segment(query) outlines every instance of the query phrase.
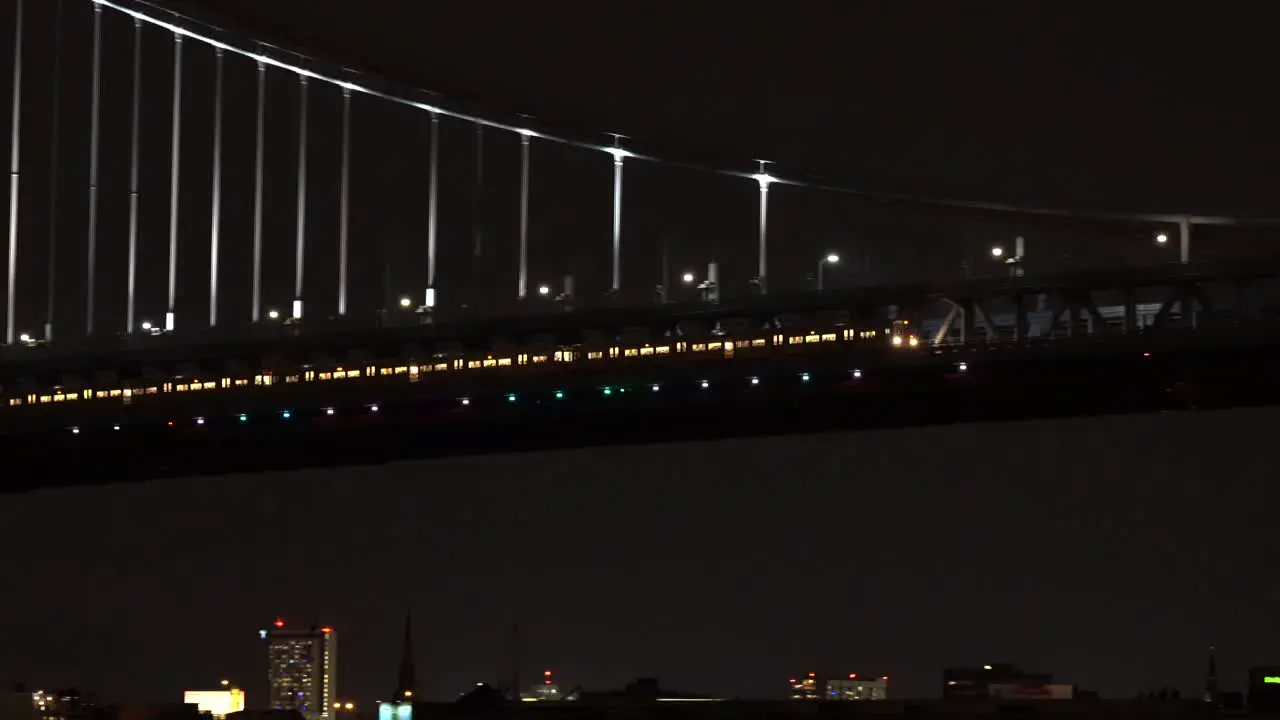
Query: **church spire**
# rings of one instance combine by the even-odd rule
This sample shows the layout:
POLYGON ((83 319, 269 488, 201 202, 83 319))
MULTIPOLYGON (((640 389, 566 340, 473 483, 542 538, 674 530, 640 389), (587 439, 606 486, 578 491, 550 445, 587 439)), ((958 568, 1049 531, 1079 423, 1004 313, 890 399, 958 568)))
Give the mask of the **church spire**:
POLYGON ((393 697, 394 702, 412 701, 416 696, 416 684, 412 638, 411 610, 407 611, 397 685, 393 697))

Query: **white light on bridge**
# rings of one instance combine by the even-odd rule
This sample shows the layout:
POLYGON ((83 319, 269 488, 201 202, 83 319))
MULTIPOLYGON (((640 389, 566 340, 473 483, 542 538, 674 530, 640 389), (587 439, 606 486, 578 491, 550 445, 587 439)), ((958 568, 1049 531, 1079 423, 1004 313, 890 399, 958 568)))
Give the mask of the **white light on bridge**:
POLYGON ((1155 236, 1155 242, 1162 245, 1168 242, 1168 235, 1164 233, 1160 233, 1155 236))
POLYGON ((412 299, 406 296, 402 296, 399 300, 400 307, 405 309, 410 308, 412 304, 412 299))
POLYGON ((1004 251, 1003 247, 999 246, 993 246, 990 251, 991 255, 995 258, 999 258, 1004 255, 1004 251))
POLYGON ((696 276, 691 272, 685 272, 682 276, 682 282, 685 284, 692 284, 696 280, 696 276))
POLYGON ((538 294, 541 296, 546 296, 550 294, 550 287, 544 284, 538 287, 538 294))

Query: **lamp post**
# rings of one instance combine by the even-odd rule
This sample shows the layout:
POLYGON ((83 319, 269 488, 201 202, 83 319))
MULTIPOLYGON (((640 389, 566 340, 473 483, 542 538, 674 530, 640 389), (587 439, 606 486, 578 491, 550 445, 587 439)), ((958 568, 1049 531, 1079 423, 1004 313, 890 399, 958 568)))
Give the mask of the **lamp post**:
POLYGON ((820 294, 824 289, 824 270, 827 265, 834 265, 840 263, 840 258, 838 254, 834 253, 829 253, 818 260, 816 279, 817 281, 817 290, 820 294))

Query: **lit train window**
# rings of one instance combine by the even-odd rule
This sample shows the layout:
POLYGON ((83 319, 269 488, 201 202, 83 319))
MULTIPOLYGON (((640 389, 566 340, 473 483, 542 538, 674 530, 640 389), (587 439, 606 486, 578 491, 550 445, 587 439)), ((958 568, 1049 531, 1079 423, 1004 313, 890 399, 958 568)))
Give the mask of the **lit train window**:
POLYGON ((587 359, 592 360, 603 359, 603 351, 589 351, 587 354, 587 359))
POLYGON ((507 367, 512 366, 513 362, 512 358, 508 357, 504 358, 497 358, 497 365, 500 367, 507 367))
POLYGON ((838 339, 835 333, 826 333, 821 335, 821 342, 834 342, 838 339))

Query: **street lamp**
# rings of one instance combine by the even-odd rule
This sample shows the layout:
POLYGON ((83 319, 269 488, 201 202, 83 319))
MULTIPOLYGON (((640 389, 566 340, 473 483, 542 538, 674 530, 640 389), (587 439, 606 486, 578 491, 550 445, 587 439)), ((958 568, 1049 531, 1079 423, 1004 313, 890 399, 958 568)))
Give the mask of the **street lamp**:
POLYGON ((694 283, 696 279, 695 273, 690 272, 685 272, 682 276, 682 282, 686 285, 690 285, 694 283))
POLYGON ((840 258, 838 254, 834 253, 829 253, 821 258, 818 262, 816 278, 817 282, 817 290, 820 294, 824 288, 824 270, 827 265, 833 265, 840 262, 840 258))
POLYGON ((269 319, 274 320, 278 320, 280 316, 280 312, 275 309, 270 309, 267 314, 269 319))
POLYGON ((999 246, 993 246, 990 250, 991 256, 994 258, 1000 258, 1004 255, 1004 251, 1003 247, 999 246))
POLYGON ((551 289, 547 284, 543 284, 538 287, 537 291, 540 296, 545 297, 549 295, 551 291, 551 289))
POLYGON ((403 309, 409 309, 412 305, 412 299, 407 296, 403 296, 399 298, 399 306, 403 309))
POLYGON ((143 331, 148 332, 152 331, 153 327, 152 323, 148 321, 143 321, 140 326, 143 331))
POLYGON ((1165 245, 1168 241, 1168 235, 1162 232, 1155 235, 1155 242, 1159 245, 1165 245))

